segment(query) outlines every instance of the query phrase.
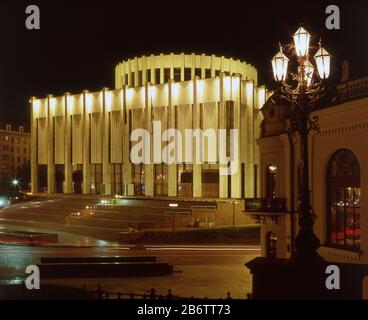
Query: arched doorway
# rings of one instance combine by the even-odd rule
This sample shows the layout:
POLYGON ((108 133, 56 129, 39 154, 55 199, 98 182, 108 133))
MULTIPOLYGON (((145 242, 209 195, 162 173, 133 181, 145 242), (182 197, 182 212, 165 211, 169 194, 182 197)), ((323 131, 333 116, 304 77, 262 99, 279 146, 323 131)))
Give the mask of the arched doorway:
POLYGON ((353 152, 347 149, 340 149, 333 154, 330 159, 327 167, 326 180, 326 235, 327 244, 335 246, 344 247, 350 249, 359 249, 361 241, 360 212, 361 187, 360 180, 360 166, 358 161, 353 152))

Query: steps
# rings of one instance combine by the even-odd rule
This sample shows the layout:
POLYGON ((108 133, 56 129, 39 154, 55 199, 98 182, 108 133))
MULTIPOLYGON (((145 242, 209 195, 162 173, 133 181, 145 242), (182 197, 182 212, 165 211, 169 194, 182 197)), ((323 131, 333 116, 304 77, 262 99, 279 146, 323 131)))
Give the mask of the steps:
POLYGON ((43 278, 98 278, 131 277, 154 276, 161 276, 171 274, 173 271, 173 266, 168 264, 168 263, 156 262, 156 257, 137 257, 131 256, 129 257, 51 257, 45 257, 41 258, 41 262, 38 266, 43 278))
POLYGON ((59 263, 95 263, 128 262, 156 262, 157 258, 154 256, 126 256, 122 257, 110 256, 101 256, 73 257, 56 257, 40 257, 41 264, 54 263, 54 264, 59 263))
POLYGON ((45 244, 54 243, 58 242, 58 234, 42 233, 30 232, 14 230, 0 229, 0 243, 9 243, 28 244, 45 244))

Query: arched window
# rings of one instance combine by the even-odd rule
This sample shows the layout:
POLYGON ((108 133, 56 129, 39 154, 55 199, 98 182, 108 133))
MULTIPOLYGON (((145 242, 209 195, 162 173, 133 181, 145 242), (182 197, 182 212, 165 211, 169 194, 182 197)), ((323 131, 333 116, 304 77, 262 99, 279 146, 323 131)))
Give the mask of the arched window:
POLYGON ((359 249, 361 241, 360 214, 360 200, 361 196, 360 179, 360 164, 352 151, 345 149, 340 149, 333 154, 328 163, 326 181, 327 211, 327 240, 328 244, 354 249, 359 249))
POLYGON ((266 257, 270 257, 275 258, 277 257, 277 242, 278 238, 272 233, 274 232, 268 232, 266 236, 266 257))
POLYGON ((270 199, 271 198, 276 198, 277 190, 276 191, 277 179, 277 167, 273 165, 269 165, 266 170, 266 198, 270 199))

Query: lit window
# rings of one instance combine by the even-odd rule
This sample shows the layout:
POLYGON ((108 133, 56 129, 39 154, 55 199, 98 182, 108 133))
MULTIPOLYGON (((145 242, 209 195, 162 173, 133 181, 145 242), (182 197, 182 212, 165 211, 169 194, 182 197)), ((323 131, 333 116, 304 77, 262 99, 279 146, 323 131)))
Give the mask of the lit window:
POLYGON ((327 235, 327 241, 329 245, 341 246, 346 248, 359 249, 361 241, 360 210, 361 189, 360 174, 360 166, 358 161, 354 154, 350 150, 342 149, 334 153, 329 161, 326 178, 326 184, 327 188, 326 193, 327 199, 326 203, 327 223, 326 227, 327 235))
POLYGON ((151 82, 151 70, 146 70, 146 82, 147 80, 150 84, 151 82))
POLYGON ((135 85, 135 74, 133 71, 131 74, 131 86, 134 87, 135 85))
POLYGON ((177 82, 181 81, 181 69, 179 68, 174 68, 174 81, 177 82))
POLYGON ((277 192, 277 168, 276 166, 271 164, 267 167, 266 178, 266 196, 268 199, 275 198, 276 198, 277 192))
POLYGON ((191 80, 192 76, 191 78, 191 68, 185 68, 184 71, 184 80, 187 81, 191 80))
POLYGON ((142 86, 142 72, 141 69, 138 73, 138 86, 142 86))
POLYGON ((170 77, 170 68, 165 68, 164 71, 164 82, 167 83, 169 81, 170 77))
POLYGON ((155 84, 160 84, 161 78, 160 80, 161 71, 158 67, 156 70, 155 68, 155 84))

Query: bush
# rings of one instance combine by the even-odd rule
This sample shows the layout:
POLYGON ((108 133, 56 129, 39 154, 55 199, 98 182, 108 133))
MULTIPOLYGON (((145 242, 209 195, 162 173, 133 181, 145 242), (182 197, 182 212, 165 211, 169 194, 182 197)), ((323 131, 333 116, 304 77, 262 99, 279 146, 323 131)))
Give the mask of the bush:
POLYGON ((247 226, 211 228, 185 229, 180 229, 172 231, 168 230, 153 230, 141 232, 139 237, 130 237, 128 238, 122 235, 120 239, 124 242, 144 244, 155 243, 169 244, 188 243, 212 243, 225 244, 229 243, 248 244, 259 244, 260 232, 260 225, 245 225, 247 226))

